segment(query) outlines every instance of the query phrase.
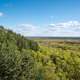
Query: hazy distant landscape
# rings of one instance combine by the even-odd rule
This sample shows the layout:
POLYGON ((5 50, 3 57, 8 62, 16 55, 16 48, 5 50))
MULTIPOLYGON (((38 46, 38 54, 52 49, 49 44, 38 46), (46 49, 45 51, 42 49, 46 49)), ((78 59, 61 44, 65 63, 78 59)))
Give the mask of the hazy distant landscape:
POLYGON ((45 40, 43 39, 55 40, 80 40, 80 37, 53 37, 55 36, 51 37, 44 37, 46 36, 42 37, 36 36, 38 37, 35 36, 33 37, 26 37, 29 39, 37 39, 37 40, 41 39, 45 40))

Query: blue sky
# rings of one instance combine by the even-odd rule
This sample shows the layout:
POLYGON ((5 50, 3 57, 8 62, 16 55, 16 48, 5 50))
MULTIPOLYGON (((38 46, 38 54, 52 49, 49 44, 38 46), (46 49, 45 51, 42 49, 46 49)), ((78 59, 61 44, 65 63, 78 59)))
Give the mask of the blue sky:
POLYGON ((80 33, 79 29, 80 31, 80 21, 79 23, 80 19, 80 0, 0 0, 0 24, 6 26, 7 26, 7 28, 13 29, 13 30, 22 34, 22 35, 29 36, 44 36, 42 35, 47 36, 79 36, 80 33))

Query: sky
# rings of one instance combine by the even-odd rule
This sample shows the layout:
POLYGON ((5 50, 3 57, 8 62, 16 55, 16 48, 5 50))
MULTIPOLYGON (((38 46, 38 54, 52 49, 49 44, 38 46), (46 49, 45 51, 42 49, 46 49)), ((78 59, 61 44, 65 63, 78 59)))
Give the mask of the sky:
POLYGON ((19 33, 25 36, 76 36, 80 37, 80 0, 0 0, 0 25, 2 25, 6 28, 8 28, 12 30, 17 33, 19 33))

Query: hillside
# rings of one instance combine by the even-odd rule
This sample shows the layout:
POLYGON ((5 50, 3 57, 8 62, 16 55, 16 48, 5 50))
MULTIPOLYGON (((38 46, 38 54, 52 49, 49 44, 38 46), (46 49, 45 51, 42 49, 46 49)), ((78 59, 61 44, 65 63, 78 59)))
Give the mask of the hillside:
POLYGON ((4 29, 1 25, 0 28, 0 80, 27 80, 25 79, 30 80, 34 80, 34 60, 32 56, 33 50, 35 53, 38 49, 38 44, 35 42, 27 39, 19 34, 14 33, 10 30, 4 29))
POLYGON ((2 27, 0 27, 0 80, 80 80, 80 42, 60 40, 55 40, 45 39, 35 40, 37 39, 32 40, 26 39, 26 37, 20 35, 15 33, 10 30, 5 29, 2 27))

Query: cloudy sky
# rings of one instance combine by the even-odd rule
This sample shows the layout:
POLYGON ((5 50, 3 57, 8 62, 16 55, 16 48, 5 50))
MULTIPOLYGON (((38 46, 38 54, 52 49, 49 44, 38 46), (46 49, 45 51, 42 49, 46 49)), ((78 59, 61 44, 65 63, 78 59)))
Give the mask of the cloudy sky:
POLYGON ((16 32, 19 33, 20 33, 25 36, 78 36, 79 38, 80 34, 80 0, 0 0, 0 25, 4 25, 7 28, 11 29, 16 32))

